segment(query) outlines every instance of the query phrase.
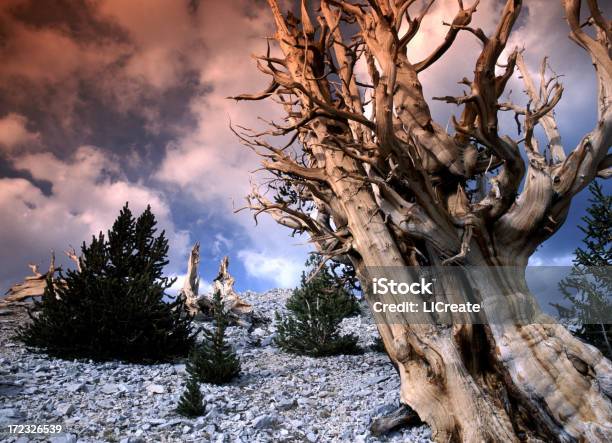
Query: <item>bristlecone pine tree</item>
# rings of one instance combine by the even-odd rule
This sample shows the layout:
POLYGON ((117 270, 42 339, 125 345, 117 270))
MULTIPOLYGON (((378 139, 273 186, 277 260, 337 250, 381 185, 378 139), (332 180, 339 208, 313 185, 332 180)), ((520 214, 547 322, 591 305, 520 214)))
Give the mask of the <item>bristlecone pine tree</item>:
POLYGON ((612 274, 609 269, 612 264, 612 196, 604 194, 599 183, 595 182, 588 186, 593 197, 589 200, 592 204, 587 210, 588 215, 581 218, 586 225, 578 227, 586 234, 583 240, 584 248, 576 248, 574 266, 569 276, 560 283, 561 289, 568 300, 572 303, 573 313, 581 323, 581 327, 576 331, 576 335, 601 350, 608 358, 612 358, 612 325, 608 323, 612 316, 612 274))
POLYGON ((199 384, 196 378, 189 374, 185 388, 185 390, 179 400, 176 410, 179 414, 188 417, 195 417, 200 416, 203 414, 205 406, 199 384))
POLYGON ((230 344, 225 341, 225 334, 228 323, 228 313, 225 308, 220 291, 216 291, 213 296, 212 302, 213 312, 213 325, 212 329, 204 329, 204 338, 202 342, 194 347, 190 354, 186 367, 187 372, 199 381, 204 383, 221 384, 227 383, 236 377, 240 372, 240 362, 230 344))
POLYGON ((190 328, 191 318, 184 314, 183 302, 179 299, 167 301, 165 291, 174 282, 163 275, 163 268, 167 264, 168 242, 163 231, 156 237, 156 220, 149 207, 135 220, 126 202, 107 237, 101 233, 88 244, 82 244, 79 270, 69 270, 66 274, 60 273, 59 278, 64 283, 55 285, 49 278, 42 300, 35 303, 40 313, 36 316, 32 315, 32 322, 20 329, 18 335, 25 344, 42 349, 52 355, 67 358, 88 358, 96 360, 117 359, 136 362, 166 361, 187 354, 194 341, 190 328))
MULTIPOLYGON (((418 59, 412 45, 431 37, 423 35, 419 26, 429 15, 431 3, 409 0, 323 0, 310 4, 302 0, 299 17, 282 11, 277 0, 267 0, 277 29, 273 39, 278 48, 258 57, 258 68, 272 80, 262 93, 238 95, 235 100, 275 100, 286 112, 285 122, 275 122, 267 132, 235 130, 238 137, 264 157, 263 167, 271 173, 271 200, 255 186, 247 205, 256 215, 265 212, 294 231, 308 233, 322 255, 352 262, 369 302, 395 303, 394 296, 372 294, 371 269, 382 271, 377 276, 409 283, 415 279, 409 265, 487 267, 491 278, 472 278, 453 288, 461 295, 474 294, 476 303, 489 294, 503 294, 511 317, 531 297, 522 273, 531 254, 565 222, 572 198, 596 177, 612 177, 612 156, 607 153, 612 141, 612 23, 598 9, 597 0, 560 0, 562 12, 550 1, 551 16, 566 18, 572 39, 587 53, 582 62, 595 66, 597 122, 567 157, 552 113, 564 90, 556 76, 549 79, 543 62, 538 86, 526 67, 520 51, 505 47, 522 10, 522 0, 502 0, 496 27, 488 34, 470 24, 479 2, 459 0, 455 17, 443 28, 446 35, 426 58, 418 59), (460 33, 479 40, 483 48, 474 61, 473 77, 460 79, 466 94, 440 97, 460 109, 451 125, 434 121, 421 81, 433 64, 440 64, 460 33), (513 75, 524 83, 528 104, 510 103, 506 86, 513 75), (503 133, 497 116, 503 112, 513 113, 522 130, 517 138, 503 133), (538 124, 549 142, 541 147, 533 133, 538 124), (279 136, 279 146, 272 145, 273 136, 279 136)), ((487 321, 490 312, 481 312, 485 325, 439 325, 426 313, 417 325, 408 314, 397 315, 392 323, 385 313, 374 313, 383 341, 400 377, 400 399, 432 427, 436 441, 609 441, 612 430, 612 365, 597 349, 588 346, 558 324, 497 324, 487 321)), ((437 284, 447 287, 444 277, 437 284)))
POLYGON ((305 263, 311 267, 310 273, 302 273, 301 286, 295 289, 287 301, 286 307, 289 312, 284 318, 276 312, 277 331, 276 344, 286 351, 297 354, 318 357, 342 354, 354 354, 362 352, 357 343, 358 338, 353 335, 340 335, 338 330, 340 322, 346 317, 353 315, 359 310, 358 304, 353 296, 347 292, 343 286, 339 284, 330 273, 328 267, 313 256, 305 263), (312 276, 313 271, 317 273, 312 276))

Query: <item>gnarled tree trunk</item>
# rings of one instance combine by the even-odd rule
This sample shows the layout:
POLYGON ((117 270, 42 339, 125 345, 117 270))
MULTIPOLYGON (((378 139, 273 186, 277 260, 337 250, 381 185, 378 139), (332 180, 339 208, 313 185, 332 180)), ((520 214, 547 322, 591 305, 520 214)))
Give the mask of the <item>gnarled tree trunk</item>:
POLYGON ((55 255, 53 251, 51 251, 50 265, 48 271, 44 274, 39 272, 38 265, 30 263, 28 266, 31 270, 33 275, 25 277, 23 282, 17 283, 10 287, 6 294, 4 301, 9 302, 18 302, 37 297, 41 297, 44 293, 48 277, 52 278, 57 271, 55 264, 55 255))
MULTIPOLYGON (((213 280, 212 289, 213 293, 219 291, 225 307, 228 313, 230 322, 235 325, 251 327, 256 319, 258 321, 261 319, 255 317, 252 305, 244 301, 236 292, 234 288, 235 279, 229 272, 229 259, 227 256, 222 259, 217 277, 213 280)), ((203 295, 199 295, 199 279, 198 267, 200 260, 200 245, 197 241, 190 253, 188 261, 187 273, 184 285, 179 294, 185 302, 185 307, 190 314, 195 315, 201 313, 206 317, 212 317, 213 313, 213 304, 211 296, 203 295)))
POLYGON ((340 0, 321 0, 317 25, 313 24, 307 2, 302 0, 301 18, 283 14, 275 0, 268 0, 277 26, 275 38, 280 52, 259 57, 258 68, 273 79, 268 89, 259 94, 236 96, 236 100, 260 100, 273 96, 286 110, 285 124, 275 123, 267 132, 240 131, 237 136, 265 158, 263 165, 273 176, 270 186, 276 197, 272 200, 254 187, 247 208, 272 215, 278 222, 298 232, 307 232, 324 258, 349 259, 355 267, 370 305, 379 302, 397 303, 396 296, 375 294, 370 286, 372 276, 410 282, 415 278, 411 268, 450 266, 483 267, 487 274, 468 280, 465 290, 485 303, 494 293, 509 308, 502 322, 497 311, 485 308, 482 325, 460 320, 440 324, 425 313, 393 316, 374 312, 385 347, 401 378, 400 401, 414 409, 432 428, 436 441, 612 441, 612 365, 594 347, 588 346, 549 319, 520 323, 520 307, 532 303, 522 272, 507 273, 506 267, 523 270, 535 248, 557 231, 565 219, 572 197, 597 176, 609 178, 612 160, 608 150, 612 140, 612 28, 592 0, 586 2, 594 35, 587 33, 580 19, 581 0, 561 0, 573 39, 587 52, 595 66, 599 90, 597 125, 566 158, 552 111, 564 92, 556 77, 546 78, 547 66, 544 62, 537 88, 517 49, 503 63, 499 60, 521 11, 521 0, 507 0, 492 36, 469 26, 479 0, 467 8, 462 0, 441 44, 424 60, 414 60, 408 47, 432 3, 418 11, 414 0, 370 0, 367 4, 340 0), (459 33, 468 31, 481 41, 484 48, 475 63, 474 78, 460 81, 468 88, 464 96, 438 98, 462 108, 451 133, 433 120, 419 80, 429 66, 440 61, 459 33), (499 100, 518 65, 530 100, 527 107, 499 100), (498 112, 513 112, 525 133, 522 141, 499 133, 498 112), (546 150, 540 149, 533 131, 541 123, 550 143, 546 150), (264 137, 291 135, 286 145, 275 147, 264 137), (358 62, 368 70, 368 79, 357 79, 355 73, 358 62), (503 64, 503 72, 496 74, 496 65, 503 64))
MULTIPOLYGON (((18 302, 37 297, 42 297, 46 287, 48 277, 54 278, 55 274, 61 270, 61 268, 56 268, 55 263, 55 254, 52 249, 49 268, 47 272, 43 274, 39 272, 38 265, 31 263, 27 265, 31 270, 34 275, 25 277, 24 282, 13 284, 6 293, 5 302, 18 302)), ((65 253, 69 259, 75 263, 76 270, 80 272, 82 268, 82 262, 80 258, 76 253, 75 249, 71 246, 65 253)), ((63 284, 64 280, 54 279, 54 285, 63 284)))
POLYGON ((241 316, 252 314, 253 310, 252 305, 244 301, 234 289, 235 278, 229 273, 229 257, 225 256, 221 261, 217 277, 213 280, 212 289, 213 294, 217 291, 221 293, 221 297, 227 310, 240 317, 241 316))
POLYGON ((192 315, 196 315, 199 311, 199 309, 197 301, 199 293, 199 280, 198 268, 200 260, 200 245, 197 241, 192 248, 189 254, 186 277, 182 288, 180 291, 179 295, 184 301, 187 312, 192 315))

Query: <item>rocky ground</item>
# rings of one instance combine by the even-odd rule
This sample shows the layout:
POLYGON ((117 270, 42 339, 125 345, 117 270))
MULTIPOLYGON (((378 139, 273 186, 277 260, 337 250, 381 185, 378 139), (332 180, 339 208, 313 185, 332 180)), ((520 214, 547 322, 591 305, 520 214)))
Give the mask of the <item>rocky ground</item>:
MULTIPOLYGON (((184 382, 184 364, 135 365, 115 362, 103 363, 55 360, 28 351, 12 339, 16 325, 26 318, 23 308, 11 311, 0 308, 0 441, 13 442, 41 441, 66 442, 178 442, 187 441, 242 442, 430 442, 430 430, 425 426, 401 430, 379 439, 370 435, 368 429, 372 418, 393 410, 397 404, 399 381, 385 354, 369 351, 357 356, 341 356, 317 359, 286 354, 273 345, 274 323, 270 322, 249 332, 244 328, 230 328, 230 337, 241 359, 243 372, 236 381, 226 386, 201 385, 207 404, 205 415, 196 419, 187 419, 176 414, 174 410, 184 382), (53 435, 10 435, 6 431, 11 424, 62 424, 62 433, 53 435)), ((274 290, 263 294, 248 292, 241 295, 254 305, 256 311, 272 319, 274 309, 282 309, 288 291, 274 290)), ((343 330, 359 335, 361 344, 366 348, 376 336, 375 328, 368 315, 344 320, 343 330)))

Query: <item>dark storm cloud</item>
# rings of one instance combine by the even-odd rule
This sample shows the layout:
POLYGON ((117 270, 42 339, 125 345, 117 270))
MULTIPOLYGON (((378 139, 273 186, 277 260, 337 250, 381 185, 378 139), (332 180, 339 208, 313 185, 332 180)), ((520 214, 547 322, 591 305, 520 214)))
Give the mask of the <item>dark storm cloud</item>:
POLYGON ((32 0, 21 2, 16 2, 6 8, 6 12, 14 19, 36 28, 54 28, 62 31, 84 43, 89 42, 95 42, 105 39, 115 40, 127 43, 129 39, 125 30, 111 21, 100 18, 94 2, 83 0, 47 0, 43 2, 32 0))
POLYGON ((35 127, 44 136, 44 148, 60 155, 69 153, 81 145, 90 144, 112 152, 138 156, 147 160, 139 165, 141 176, 150 173, 153 166, 162 160, 164 153, 163 147, 180 132, 196 124, 187 105, 192 97, 205 93, 207 87, 199 82, 197 67, 185 63, 176 73, 176 78, 164 88, 155 88, 148 83, 146 78, 132 78, 124 72, 129 61, 140 49, 130 39, 130 33, 111 17, 102 15, 93 2, 81 1, 55 1, 43 2, 30 1, 7 4, 0 19, 10 33, 3 37, 3 59, 8 60, 8 66, 0 70, 0 116, 12 112, 27 116, 29 126, 35 127), (48 45, 49 58, 39 65, 32 58, 14 54, 28 49, 28 43, 37 44, 44 40, 57 41, 48 45), (83 59, 85 53, 100 51, 100 57, 90 55, 83 59), (17 36, 24 38, 25 44, 12 40, 17 36))

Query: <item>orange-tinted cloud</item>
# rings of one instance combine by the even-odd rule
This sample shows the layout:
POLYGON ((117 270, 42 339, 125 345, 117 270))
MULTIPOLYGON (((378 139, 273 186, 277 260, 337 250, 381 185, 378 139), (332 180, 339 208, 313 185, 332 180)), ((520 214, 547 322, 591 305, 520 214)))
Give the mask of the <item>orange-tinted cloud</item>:
POLYGON ((14 113, 10 113, 0 119, 0 149, 11 151, 25 145, 37 145, 40 141, 40 134, 36 132, 30 132, 27 128, 27 119, 22 115, 14 113))

